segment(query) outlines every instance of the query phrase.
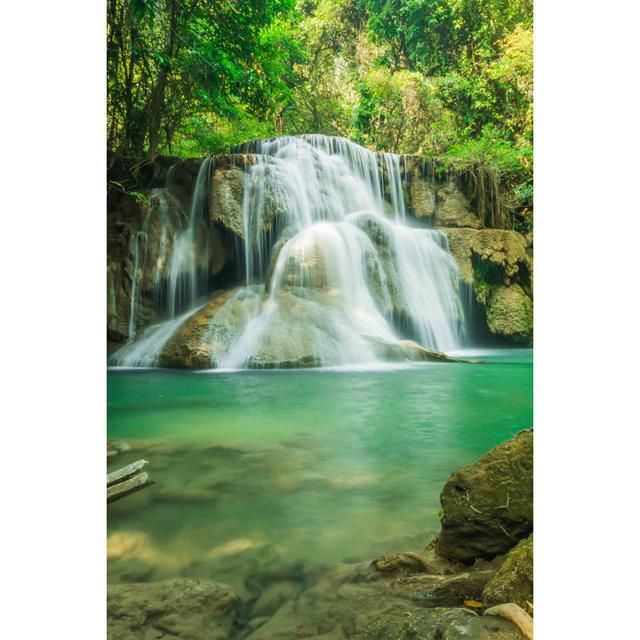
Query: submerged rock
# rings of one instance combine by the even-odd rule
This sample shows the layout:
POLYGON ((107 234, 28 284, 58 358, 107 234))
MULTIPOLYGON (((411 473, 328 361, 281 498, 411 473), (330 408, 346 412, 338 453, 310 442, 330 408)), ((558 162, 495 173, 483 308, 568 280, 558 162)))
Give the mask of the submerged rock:
POLYGON ((506 442, 496 447, 475 463, 458 469, 450 476, 441 493, 442 517, 442 528, 436 544, 437 552, 447 558, 469 563, 478 558, 490 558, 508 551, 520 540, 532 533, 533 523, 533 429, 528 429, 521 432, 506 442))
POLYGON ((162 582, 109 585, 107 599, 107 627, 110 640, 129 640, 155 638, 194 640, 227 640, 238 613, 240 602, 233 590, 228 586, 202 579, 178 579, 162 582))
POLYGON ((402 640, 406 639, 417 640, 524 640, 524 636, 515 624, 507 620, 494 617, 480 617, 470 610, 459 608, 453 609, 435 609, 416 612, 407 612, 404 616, 376 624, 356 636, 356 640, 386 640, 395 639, 402 640))

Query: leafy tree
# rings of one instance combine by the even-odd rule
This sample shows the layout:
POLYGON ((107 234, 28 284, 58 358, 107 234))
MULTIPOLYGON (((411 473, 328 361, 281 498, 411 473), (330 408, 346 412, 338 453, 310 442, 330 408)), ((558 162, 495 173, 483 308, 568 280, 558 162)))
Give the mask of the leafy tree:
POLYGON ((294 61, 302 59, 303 53, 294 37, 296 16, 294 0, 109 0, 107 10, 108 126, 108 147, 113 156, 140 158, 170 149, 175 133, 192 117, 207 113, 233 117, 248 113, 263 119, 276 118, 290 98, 296 79, 292 70, 294 61))

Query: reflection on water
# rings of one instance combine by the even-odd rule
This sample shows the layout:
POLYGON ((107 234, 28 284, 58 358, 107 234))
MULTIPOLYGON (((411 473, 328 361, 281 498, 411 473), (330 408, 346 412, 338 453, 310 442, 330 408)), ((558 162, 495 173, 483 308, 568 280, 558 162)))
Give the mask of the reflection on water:
POLYGON ((263 571, 300 571, 340 562, 364 560, 403 549, 420 549, 438 529, 439 491, 453 469, 472 461, 519 430, 532 425, 532 361, 530 349, 483 353, 484 365, 452 364, 419 365, 399 370, 355 371, 278 371, 227 373, 204 373, 151 370, 110 372, 108 392, 109 436, 124 439, 134 447, 110 464, 111 468, 145 456, 150 462, 148 469, 156 484, 109 507, 109 580, 114 581, 154 580, 177 575, 211 577, 239 587, 247 577, 263 571))

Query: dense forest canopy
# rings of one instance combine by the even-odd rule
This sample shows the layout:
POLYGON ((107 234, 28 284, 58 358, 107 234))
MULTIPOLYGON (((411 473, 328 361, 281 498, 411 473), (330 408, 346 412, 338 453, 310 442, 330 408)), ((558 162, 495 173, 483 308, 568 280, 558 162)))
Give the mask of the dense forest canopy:
POLYGON ((108 148, 111 161, 144 162, 161 153, 192 156, 222 152, 245 140, 276 135, 313 132, 346 136, 369 148, 439 157, 454 164, 484 163, 506 184, 516 207, 527 208, 531 204, 532 180, 533 0, 108 0, 107 37, 108 99, 108 148))

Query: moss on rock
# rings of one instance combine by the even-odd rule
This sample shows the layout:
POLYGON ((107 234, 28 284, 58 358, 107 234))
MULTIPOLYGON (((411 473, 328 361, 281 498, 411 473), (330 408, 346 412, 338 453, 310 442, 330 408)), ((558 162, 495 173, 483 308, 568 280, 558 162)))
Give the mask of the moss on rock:
POLYGON ((493 334, 507 338, 521 344, 531 345, 533 337, 533 305, 531 300, 519 285, 515 284, 507 287, 501 285, 493 287, 487 301, 487 325, 493 334))
POLYGON ((514 602, 524 609, 527 609, 527 602, 533 602, 533 533, 530 536, 520 542, 507 556, 499 571, 486 585, 482 594, 482 601, 485 606, 491 606, 503 603, 514 602))
POLYGON ((442 517, 442 528, 436 544, 436 552, 448 559, 469 563, 478 558, 491 558, 508 551, 520 540, 531 533, 533 526, 533 429, 521 432, 506 442, 496 447, 473 464, 458 469, 450 476, 441 493, 442 517))

